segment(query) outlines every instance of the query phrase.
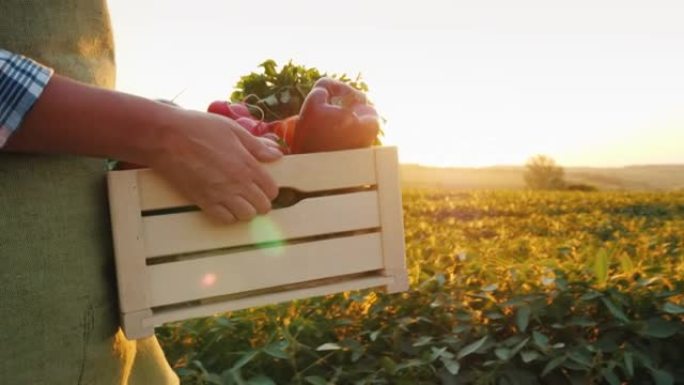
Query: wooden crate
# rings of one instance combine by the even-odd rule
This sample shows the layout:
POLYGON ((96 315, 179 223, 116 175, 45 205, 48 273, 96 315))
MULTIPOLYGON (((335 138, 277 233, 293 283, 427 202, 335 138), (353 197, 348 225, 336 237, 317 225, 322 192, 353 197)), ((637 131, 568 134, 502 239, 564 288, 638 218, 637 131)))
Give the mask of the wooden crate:
POLYGON ((122 324, 127 338, 140 338, 152 335, 156 326, 169 322, 210 315, 221 312, 370 287, 382 287, 391 292, 407 290, 408 284, 405 260, 402 209, 399 185, 397 153, 394 146, 289 156, 265 166, 280 188, 291 188, 306 193, 308 197, 291 206, 275 209, 248 222, 222 226, 211 221, 151 170, 112 171, 107 175, 122 324))

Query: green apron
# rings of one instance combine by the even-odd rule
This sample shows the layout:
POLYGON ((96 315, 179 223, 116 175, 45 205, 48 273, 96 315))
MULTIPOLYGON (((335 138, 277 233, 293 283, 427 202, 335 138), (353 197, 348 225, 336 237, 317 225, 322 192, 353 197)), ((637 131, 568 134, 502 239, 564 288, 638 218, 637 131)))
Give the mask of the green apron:
MULTIPOLYGON (((128 342, 119 329, 114 270, 105 187, 105 164, 103 160, 83 157, 0 154, 0 384, 108 384, 127 385, 150 384, 178 384, 178 379, 165 360, 156 338, 128 342)), ((0 8, 0 48, 25 55, 54 68, 55 72, 88 83, 110 88, 114 85, 113 45, 107 9, 103 0, 1 0, 0 8)))

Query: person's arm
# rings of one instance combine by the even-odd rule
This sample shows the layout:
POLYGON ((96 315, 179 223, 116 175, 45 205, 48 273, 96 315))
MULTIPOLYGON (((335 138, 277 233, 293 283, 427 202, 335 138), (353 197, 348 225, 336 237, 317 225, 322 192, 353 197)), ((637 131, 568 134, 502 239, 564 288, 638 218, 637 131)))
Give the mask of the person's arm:
POLYGON ((41 65, 23 56, 14 54, 0 48, 0 148, 2 148, 8 138, 18 129, 27 113, 41 94, 53 73, 52 69, 41 65))
POLYGON ((212 217, 227 222, 250 219, 258 213, 264 213, 270 209, 270 202, 277 194, 278 189, 271 177, 265 172, 259 161, 267 162, 279 159, 282 155, 276 147, 254 137, 232 120, 216 115, 182 109, 135 96, 86 85, 58 75, 53 75, 37 100, 25 116, 20 126, 8 139, 1 151, 76 155, 111 158, 150 166, 158 171, 212 217))

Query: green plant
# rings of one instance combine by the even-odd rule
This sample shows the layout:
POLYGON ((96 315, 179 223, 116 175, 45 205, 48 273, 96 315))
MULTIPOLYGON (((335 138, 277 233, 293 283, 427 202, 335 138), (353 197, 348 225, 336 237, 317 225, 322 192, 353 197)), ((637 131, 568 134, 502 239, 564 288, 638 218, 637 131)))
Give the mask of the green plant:
POLYGON ((260 64, 261 72, 253 72, 241 77, 235 86, 235 90, 230 97, 231 102, 238 102, 243 101, 256 106, 264 112, 264 119, 268 122, 283 119, 298 114, 305 97, 310 91, 317 80, 326 76, 334 78, 350 85, 356 89, 367 92, 369 87, 361 78, 360 74, 353 79, 344 74, 339 75, 322 73, 316 68, 310 68, 289 62, 279 69, 275 60, 269 59, 260 64))
POLYGON ((470 192, 439 190, 413 190, 404 192, 407 257, 412 290, 395 296, 365 291, 304 300, 170 325, 157 329, 160 341, 184 384, 465 384, 520 385, 629 384, 659 385, 684 384, 684 277, 684 193, 470 192))

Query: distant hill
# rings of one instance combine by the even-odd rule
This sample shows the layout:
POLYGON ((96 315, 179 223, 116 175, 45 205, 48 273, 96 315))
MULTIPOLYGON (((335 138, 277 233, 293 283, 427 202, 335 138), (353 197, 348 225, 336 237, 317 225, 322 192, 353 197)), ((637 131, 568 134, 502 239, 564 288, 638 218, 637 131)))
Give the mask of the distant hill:
MULTIPOLYGON (((523 179, 524 167, 520 166, 501 166, 477 168, 439 168, 407 164, 401 166, 401 178, 403 187, 440 187, 470 189, 521 189, 525 187, 523 179)), ((592 185, 602 190, 673 190, 684 189, 684 165, 645 165, 614 168, 605 168, 573 167, 565 168, 566 180, 570 183, 582 183, 592 185)))

